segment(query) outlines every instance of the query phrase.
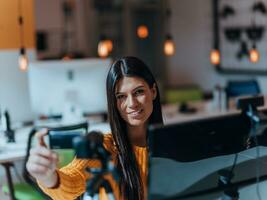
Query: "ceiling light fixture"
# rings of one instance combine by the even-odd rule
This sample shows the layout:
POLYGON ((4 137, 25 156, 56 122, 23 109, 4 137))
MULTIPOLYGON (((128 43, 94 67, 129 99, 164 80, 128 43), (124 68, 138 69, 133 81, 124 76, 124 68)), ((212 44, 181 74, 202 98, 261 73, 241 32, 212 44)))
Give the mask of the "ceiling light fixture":
POLYGON ((260 54, 258 50, 257 49, 255 44, 254 43, 251 50, 250 48, 249 54, 249 58, 250 62, 255 63, 257 63, 258 62, 260 58, 260 54))
POLYGON ((148 27, 145 25, 141 25, 137 27, 137 36, 142 39, 144 39, 148 37, 149 33, 148 27))
POLYGON ((211 64, 215 65, 219 65, 220 63, 220 51, 217 49, 212 49, 210 53, 210 60, 211 64))
POLYGON ((175 51, 175 45, 173 40, 170 34, 169 33, 166 37, 164 44, 164 51, 165 55, 170 56, 174 55, 175 51))
MULTIPOLYGON (((171 56, 175 54, 175 45, 172 35, 169 33, 167 33, 165 37, 164 44, 164 54, 167 56, 171 56)), ((166 0, 165 15, 165 26, 166 28, 164 29, 170 31, 170 17, 171 15, 170 4, 169 0, 166 0)))
POLYGON ((26 50, 24 44, 24 21, 22 13, 22 0, 19 0, 18 3, 18 14, 19 12, 18 21, 19 26, 20 40, 20 47, 18 63, 19 63, 19 69, 22 71, 27 71, 28 67, 28 58, 26 52, 26 50))

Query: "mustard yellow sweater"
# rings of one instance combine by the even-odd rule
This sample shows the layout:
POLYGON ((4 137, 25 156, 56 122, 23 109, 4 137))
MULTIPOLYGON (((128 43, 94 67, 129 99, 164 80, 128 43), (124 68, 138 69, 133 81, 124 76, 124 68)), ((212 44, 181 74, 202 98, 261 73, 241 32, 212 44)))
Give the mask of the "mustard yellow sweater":
MULTIPOLYGON (((86 188, 86 181, 93 176, 85 170, 88 167, 101 167, 100 162, 95 160, 83 160, 75 158, 70 164, 60 169, 56 169, 59 177, 59 185, 55 188, 47 188, 39 184, 40 188, 54 200, 71 200, 75 199, 85 192, 86 188)), ((134 146, 134 150, 140 171, 144 187, 145 194, 148 192, 146 187, 147 183, 148 167, 147 165, 148 161, 148 150, 146 147, 142 147, 134 146)), ((115 159, 117 152, 114 143, 113 138, 111 134, 105 134, 104 137, 104 144, 105 149, 109 151, 114 159, 115 159)), ((116 199, 121 199, 119 192, 119 187, 113 179, 111 175, 106 175, 105 179, 109 181, 113 190, 116 199)), ((104 194, 100 195, 100 200, 103 200, 105 195, 105 191, 104 194)))

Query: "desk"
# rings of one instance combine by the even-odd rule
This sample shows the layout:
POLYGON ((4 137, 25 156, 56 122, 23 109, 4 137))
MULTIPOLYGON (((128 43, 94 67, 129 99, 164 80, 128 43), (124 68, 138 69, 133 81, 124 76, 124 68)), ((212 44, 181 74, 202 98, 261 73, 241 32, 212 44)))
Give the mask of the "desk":
POLYGON ((13 165, 14 162, 19 161, 24 159, 26 155, 26 150, 28 134, 30 132, 31 128, 29 127, 27 128, 23 128, 17 131, 16 132, 16 143, 8 143, 4 142, 7 140, 3 137, 3 134, 1 134, 0 141, 0 163, 5 169, 6 177, 8 186, 10 193, 10 198, 11 200, 15 200, 14 190, 11 173, 10 170, 13 165))
MULTIPOLYGON (((193 102, 188 102, 188 106, 196 109, 196 112, 192 113, 183 113, 179 112, 179 104, 172 104, 164 105, 163 104, 162 109, 164 124, 168 124, 180 122, 194 121, 195 120, 208 118, 222 116, 230 114, 241 113, 241 111, 236 109, 233 105, 227 110, 220 110, 215 106, 213 101, 195 101, 193 102)), ((265 105, 258 108, 260 110, 267 109, 267 97, 265 97, 265 105)))
POLYGON ((163 105, 162 108, 164 123, 167 124, 178 122, 184 122, 196 120, 205 118, 218 116, 237 112, 240 112, 234 109, 228 110, 220 110, 214 107, 214 103, 211 101, 196 101, 194 102, 189 102, 187 103, 190 108, 192 108, 196 109, 196 112, 190 113, 183 113, 179 112, 179 104, 173 104, 163 105))

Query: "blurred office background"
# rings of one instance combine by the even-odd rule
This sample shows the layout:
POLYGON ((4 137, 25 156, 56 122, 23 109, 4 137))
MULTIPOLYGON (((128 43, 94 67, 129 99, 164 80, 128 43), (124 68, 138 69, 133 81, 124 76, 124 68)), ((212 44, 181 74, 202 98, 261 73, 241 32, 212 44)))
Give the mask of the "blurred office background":
MULTIPOLYGON (((176 103, 172 98, 168 99, 168 91, 174 90, 195 89, 201 93, 201 99, 210 99, 215 98, 215 91, 224 90, 229 82, 234 81, 240 82, 250 80, 256 81, 263 94, 267 95, 266 61, 267 52, 265 48, 267 42, 265 33, 267 17, 266 10, 267 0, 239 0, 228 1, 220 0, 68 0, 1 0, 0 5, 0 107, 1 113, 8 109, 13 123, 36 120, 42 115, 48 115, 49 111, 45 113, 35 112, 33 102, 32 89, 39 80, 32 81, 29 67, 35 68, 45 63, 57 67, 55 63, 73 61, 85 58, 88 62, 103 61, 104 65, 121 56, 130 55, 140 57, 149 65, 159 83, 163 103, 176 103), (21 66, 18 61, 21 55, 27 56, 29 65, 21 66), (256 54, 256 60, 251 60, 250 55, 252 49, 257 50, 260 55, 256 54), (210 58, 212 50, 216 50, 220 53, 219 58, 214 55, 212 63, 210 58), (252 27, 252 36, 248 37, 245 32, 252 27)), ((177 101, 177 103, 194 100, 194 95, 187 98, 177 101)), ((49 89, 45 88, 39 94, 49 94, 49 89)), ((71 71, 67 76, 73 76, 71 71)), ((73 94, 73 90, 68 92, 73 94)))

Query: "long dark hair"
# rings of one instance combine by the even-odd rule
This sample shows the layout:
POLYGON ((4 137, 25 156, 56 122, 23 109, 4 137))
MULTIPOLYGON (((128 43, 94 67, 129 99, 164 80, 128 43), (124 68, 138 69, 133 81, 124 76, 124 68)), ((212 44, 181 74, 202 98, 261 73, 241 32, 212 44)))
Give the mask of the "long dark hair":
POLYGON ((113 137, 118 151, 117 160, 118 158, 118 168, 121 175, 120 184, 120 191, 124 198, 128 200, 144 200, 144 190, 142 181, 139 169, 133 149, 128 135, 126 122, 122 118, 119 113, 117 106, 115 92, 115 88, 117 83, 121 78, 125 77, 137 77, 141 78, 152 88, 154 84, 156 85, 157 95, 153 102, 153 110, 151 115, 148 120, 148 124, 159 123, 163 123, 159 91, 155 80, 147 65, 142 61, 135 57, 124 57, 117 60, 112 64, 107 77, 106 84, 108 108, 109 120, 113 137))

